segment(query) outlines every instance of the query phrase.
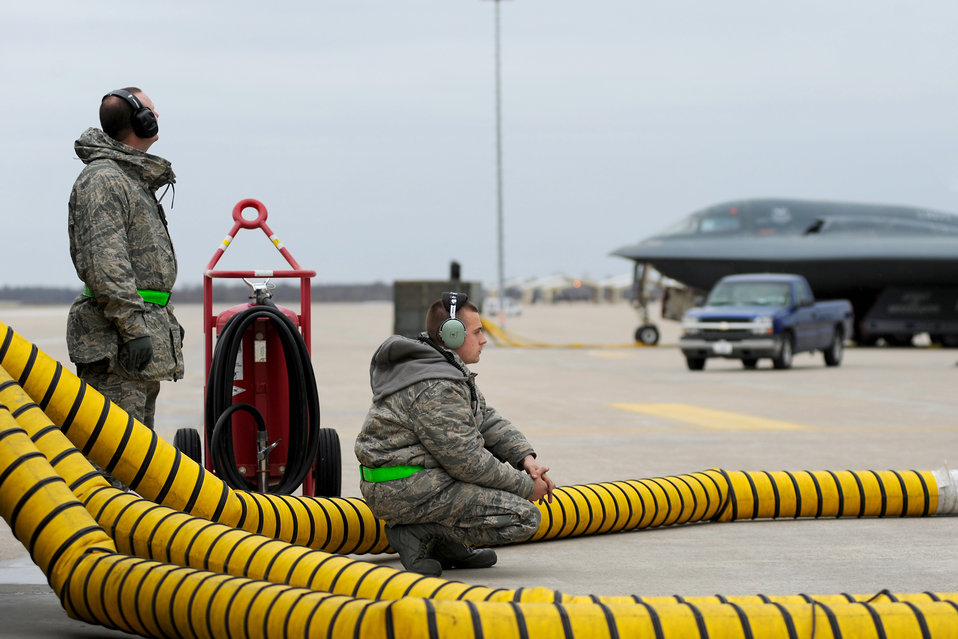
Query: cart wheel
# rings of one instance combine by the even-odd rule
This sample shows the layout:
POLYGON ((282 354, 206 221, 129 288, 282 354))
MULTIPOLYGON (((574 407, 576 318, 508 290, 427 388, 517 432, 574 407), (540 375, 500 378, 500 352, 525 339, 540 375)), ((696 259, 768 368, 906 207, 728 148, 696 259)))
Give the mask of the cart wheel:
POLYGON ((323 497, 337 497, 341 495, 342 472, 340 442, 337 432, 331 428, 320 428, 319 433, 319 443, 317 457, 313 469, 315 495, 323 497))
POLYGON ((199 434, 196 429, 188 428, 183 428, 176 431, 173 442, 174 446, 188 457, 199 464, 202 464, 202 452, 199 434))

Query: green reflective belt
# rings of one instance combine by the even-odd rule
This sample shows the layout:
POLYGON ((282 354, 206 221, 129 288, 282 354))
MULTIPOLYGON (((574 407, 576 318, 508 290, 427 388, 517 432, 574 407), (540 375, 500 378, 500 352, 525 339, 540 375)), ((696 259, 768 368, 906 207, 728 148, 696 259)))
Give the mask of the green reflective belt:
MULTIPOLYGON (((141 289, 137 291, 141 298, 146 302, 162 306, 166 306, 169 302, 171 296, 170 292, 157 291, 146 289, 141 289)), ((86 286, 84 285, 83 294, 88 297, 94 297, 91 290, 86 286)))
POLYGON ((423 466, 413 465, 403 465, 379 468, 370 468, 360 465, 360 473, 363 480, 369 482, 379 482, 405 478, 410 476, 423 469, 423 466))

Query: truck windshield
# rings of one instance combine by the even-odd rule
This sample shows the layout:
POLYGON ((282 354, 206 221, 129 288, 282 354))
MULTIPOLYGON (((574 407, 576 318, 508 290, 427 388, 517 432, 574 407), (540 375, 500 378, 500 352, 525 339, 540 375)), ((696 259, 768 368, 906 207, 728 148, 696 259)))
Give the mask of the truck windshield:
POLYGON ((742 305, 755 306, 791 306, 791 293, 789 284, 780 282, 724 282, 717 285, 710 294, 707 301, 707 305, 714 306, 742 305))

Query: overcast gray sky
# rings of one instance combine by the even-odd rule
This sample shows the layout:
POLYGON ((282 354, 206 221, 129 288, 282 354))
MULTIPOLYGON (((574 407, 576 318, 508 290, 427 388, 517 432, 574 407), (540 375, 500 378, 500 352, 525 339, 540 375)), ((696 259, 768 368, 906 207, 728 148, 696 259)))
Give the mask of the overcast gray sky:
MULTIPOLYGON (((304 268, 316 269, 320 284, 444 278, 451 260, 461 262, 464 278, 494 285, 497 278, 494 77, 494 3, 488 0, 409 0, 134 2, 123 0, 5 2, 0 10, 0 206, 3 228, 0 285, 74 285, 77 281, 68 253, 66 214, 69 192, 81 166, 72 143, 87 126, 95 126, 99 98, 111 89, 137 84, 151 96, 160 116, 161 138, 151 150, 172 161, 178 180, 169 224, 180 261, 179 283, 200 284, 204 267, 231 225, 231 209, 240 198, 258 198, 269 208, 269 223, 304 268)), ((941 0, 815 0, 786 3, 751 0, 645 2, 640 0, 514 0, 501 3, 506 278, 562 274, 593 279, 632 271, 629 261, 608 256, 609 251, 657 232, 694 210, 732 198, 775 196, 905 204, 958 212, 958 3, 941 0)), ((260 232, 242 231, 219 265, 226 268, 281 267, 281 258, 260 232)))

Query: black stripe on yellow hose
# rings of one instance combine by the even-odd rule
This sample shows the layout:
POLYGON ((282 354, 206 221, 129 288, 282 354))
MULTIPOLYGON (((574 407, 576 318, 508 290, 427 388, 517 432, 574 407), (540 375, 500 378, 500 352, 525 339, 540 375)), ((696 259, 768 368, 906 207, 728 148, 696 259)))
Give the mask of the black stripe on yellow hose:
POLYGON ((426 616, 428 632, 428 636, 432 639, 438 639, 439 635, 438 627, 436 619, 435 603, 430 599, 426 598, 423 602, 426 609, 426 616))
POLYGON ((704 617, 698 607, 687 601, 681 596, 676 594, 674 597, 679 604, 687 606, 692 613, 696 623, 700 637, 707 639, 709 636, 704 617))
POLYGON ((70 409, 61 426, 61 430, 66 434, 69 432, 78 411, 83 403, 88 385, 84 380, 80 379, 80 385, 70 409))
POLYGON ((873 470, 868 470, 875 478, 878 483, 878 488, 881 493, 881 509, 878 514, 879 517, 884 517, 886 509, 888 508, 888 496, 885 492, 885 482, 883 482, 880 475, 873 470))
MULTIPOLYGON (((122 555, 116 555, 111 553, 110 555, 103 555, 97 558, 97 563, 102 563, 106 557, 118 557, 120 561, 111 561, 106 564, 104 574, 98 577, 99 585, 99 601, 101 602, 105 616, 110 623, 105 625, 111 627, 123 629, 123 626, 111 616, 110 607, 106 605, 108 597, 107 583, 111 581, 110 575, 120 569, 122 575, 128 572, 127 564, 130 558, 122 555)), ((122 612, 123 606, 116 606, 122 612)), ((88 574, 93 575, 92 570, 88 574)), ((120 617, 123 618, 121 613, 120 617)))
POLYGON ((135 490, 139 487, 153 461, 156 451, 158 443, 158 438, 155 432, 150 429, 150 442, 145 456, 133 479, 130 483, 131 488, 135 490))
POLYGON ((332 595, 324 599, 324 603, 331 601, 342 602, 342 605, 337 605, 327 624, 327 637, 335 637, 335 626, 339 616, 346 606, 351 600, 347 597, 336 595, 332 595))
MULTIPOLYGON (((212 572, 203 576, 193 590, 185 608, 188 612, 187 617, 188 626, 190 634, 185 636, 195 637, 199 636, 194 623, 194 619, 197 615, 191 614, 193 612, 197 595, 204 589, 206 582, 213 578, 220 576, 218 573, 212 572)), ((171 617, 174 613, 172 606, 173 598, 171 598, 171 617)))
POLYGON ((898 471, 893 470, 891 471, 898 480, 901 489, 902 499, 901 511, 899 515, 901 517, 907 516, 908 508, 908 492, 903 478, 898 471))
POLYGON ((811 480, 815 489, 816 497, 816 506, 815 519, 820 518, 823 511, 823 493, 819 482, 815 474, 811 471, 805 470, 807 471, 803 471, 811 480))
POLYGON ((249 577, 250 575, 250 567, 257 558, 257 555, 265 548, 272 544, 276 540, 268 537, 263 537, 256 540, 255 546, 251 549, 244 549, 248 554, 247 559, 242 569, 242 575, 249 577))
MULTIPOLYGON (((136 618, 136 623, 130 620, 126 614, 127 607, 119 604, 125 596, 126 598, 127 589, 126 585, 128 580, 134 573, 134 568, 149 561, 138 557, 127 557, 130 561, 123 574, 116 588, 112 590, 122 619, 128 628, 136 628, 137 624, 142 628, 146 627, 140 615, 140 606, 129 606, 136 618)), ((141 585, 143 580, 141 576, 141 585)))
POLYGON ((739 619, 741 626, 744 639, 754 639, 754 637, 748 617, 743 608, 737 604, 728 600, 726 597, 720 595, 716 595, 720 602, 731 607, 736 613, 739 619))
POLYGON ((593 520, 593 515, 591 507, 587 498, 582 492, 580 486, 567 486, 567 494, 570 494, 570 501, 573 505, 575 516, 574 522, 576 527, 582 522, 582 516, 575 498, 571 498, 571 491, 574 491, 581 496, 586 504, 588 514, 588 518, 585 529, 587 531, 593 520))
MULTIPOLYGON (((38 491, 43 487, 55 483, 62 483, 62 479, 58 476, 45 477, 40 479, 29 488, 20 497, 12 510, 9 521, 10 528, 14 530, 20 511, 28 500, 38 491)), ((44 455, 38 451, 23 454, 19 457, 6 468, 0 476, 0 488, 9 476, 9 475, 17 471, 20 466, 34 459, 45 459, 44 455)))
POLYGON ((858 518, 863 518, 866 508, 866 498, 863 484, 858 472, 849 471, 855 479, 859 493, 859 511, 857 515, 858 518))
MULTIPOLYGON (((699 486, 703 488, 703 492, 705 492, 700 481, 692 475, 679 475, 677 477, 686 487, 692 498, 692 509, 686 521, 698 521, 702 518, 696 516, 699 506, 699 501, 694 488, 691 484, 689 478, 695 479, 699 486)), ((706 492, 706 505, 707 507, 708 497, 706 492)))
POLYGON ((85 456, 89 457, 91 451, 103 428, 105 422, 109 414, 111 402, 104 397, 104 402, 98 419, 90 435, 81 450, 85 456))
POLYGON ((384 617, 385 625, 385 631, 387 639, 393 639, 395 636, 395 632, 393 620, 393 609, 396 601, 392 601, 387 605, 384 617))
POLYGON ((12 386, 20 387, 16 380, 11 379, 4 382, 0 383, 0 392, 1 392, 12 386))
POLYGON ((265 530, 266 520, 266 505, 272 512, 273 530, 271 536, 279 539, 283 539, 282 530, 282 520, 276 503, 272 495, 265 494, 257 492, 253 494, 254 498, 261 503, 266 503, 262 510, 263 525, 260 530, 261 533, 265 530))
MULTIPOLYGON (((285 637, 290 637, 289 627, 290 623, 295 617, 296 608, 304 598, 311 592, 303 590, 291 604, 289 607, 289 612, 284 621, 282 636, 285 637)), ((361 610, 357 620, 357 629, 359 625, 367 607, 363 607, 361 610)), ((263 637, 267 636, 264 630, 263 637)))
MULTIPOLYGON (((20 417, 24 413, 33 408, 40 408, 37 404, 33 402, 27 402, 16 408, 11 414, 16 418, 20 417)), ((11 384, 16 386, 16 382, 11 380, 7 385, 0 387, 0 391, 4 390, 5 387, 11 384)), ((52 425, 49 427, 55 428, 56 430, 60 430, 56 427, 52 425)), ((7 406, 2 406, 5 408, 9 409, 7 406)))
POLYGON ((632 595, 633 600, 637 603, 643 606, 649 615, 653 628, 656 639, 664 639, 664 634, 660 619, 658 614, 653 607, 644 601, 641 596, 632 595))
MULTIPOLYGON (((153 552, 155 535, 163 530, 166 526, 166 522, 170 519, 180 514, 177 510, 171 509, 164 514, 150 532, 147 541, 147 551, 150 557, 156 559, 162 559, 164 555, 153 552)), ((168 538, 165 548, 165 561, 171 563, 170 553, 171 539, 168 538)))
MULTIPOLYGON (((214 551, 220 542, 228 535, 237 530, 225 525, 219 524, 219 531, 209 544, 204 553, 202 567, 206 570, 210 570, 210 560, 214 551)), ((286 581, 288 582, 288 577, 286 581)))
MULTIPOLYGON (((251 622, 250 616, 254 608, 256 601, 264 595, 267 591, 274 590, 282 592, 288 588, 285 584, 278 584, 273 583, 266 585, 261 585, 256 591, 251 599, 246 606, 246 610, 244 618, 244 637, 255 636, 250 630, 253 626, 251 622)), ((266 630, 268 626, 272 612, 280 596, 272 596, 262 616, 263 629, 261 636, 265 637, 269 636, 266 630)), ((343 608, 339 607, 336 614, 343 608)))
MULTIPOLYGON (((127 538, 127 547, 131 549, 135 548, 135 538, 144 519, 155 510, 162 508, 162 506, 155 504, 149 504, 147 507, 142 509, 137 517, 129 526, 129 532, 127 538)), ((93 515, 95 520, 99 521, 102 509, 93 515)), ((115 519, 114 530, 121 520, 120 516, 115 519)), ((116 540, 116 534, 114 531, 111 535, 116 540)), ((89 500, 87 504, 89 510, 89 500)), ((130 507, 131 505, 136 502, 131 502, 130 507)), ((106 502, 108 504, 110 500, 106 502)))
POLYGON ((25 385, 36 362, 39 350, 35 344, 31 344, 30 354, 19 379, 18 380, 21 386, 25 385))
POLYGON ((0 363, 5 358, 10 345, 12 341, 13 333, 13 329, 7 326, 2 344, 0 347, 0 363))
MULTIPOLYGON (((200 540, 208 529, 221 526, 214 522, 206 521, 199 529, 192 532, 187 546, 184 551, 184 561, 191 566, 190 560, 193 550, 193 546, 200 540)), ((210 554, 211 546, 208 546, 203 557, 203 567, 206 568, 210 554)))
MULTIPOLYGON (((607 521, 608 517, 608 512, 605 506, 605 500, 598 494, 597 489, 598 485, 594 484, 588 484, 580 486, 581 489, 590 491, 595 497, 599 504, 601 511, 599 514, 599 523, 600 527, 603 522, 607 521)), ((588 499, 585 500, 589 508, 589 526, 584 530, 588 530, 591 527, 596 515, 593 511, 592 507, 588 499)))
POLYGON ((132 436, 134 425, 134 419, 132 415, 128 415, 127 422, 120 443, 116 448, 113 456, 105 468, 109 472, 113 472, 126 451, 126 448, 132 436))
MULTIPOLYGON (((343 531, 346 530, 345 524, 347 517, 342 504, 352 509, 357 518, 359 527, 357 540, 357 544, 361 543, 365 535, 365 524, 362 515, 353 503, 348 500, 334 497, 328 500, 334 505, 340 514, 341 519, 344 523, 343 531)), ((345 548, 348 541, 348 536, 344 534, 340 534, 339 545, 334 549, 329 547, 328 551, 336 553, 345 554, 352 552, 356 548, 345 548)))
POLYGON ((59 383, 63 369, 61 362, 57 361, 55 367, 54 373, 50 383, 44 396, 41 400, 39 404, 43 409, 46 409, 54 394, 59 383))
POLYGON ((640 529, 646 512, 644 499, 636 487, 629 481, 622 482, 616 482, 616 484, 622 492, 626 501, 629 505, 630 513, 630 517, 629 521, 631 521, 633 515, 637 515, 637 519, 635 524, 631 529, 640 529), (637 512, 633 513, 633 505, 636 501, 628 496, 630 490, 638 499, 638 508, 637 512), (626 488, 630 489, 627 492, 626 488))
POLYGON ((793 517, 798 519, 801 515, 802 509, 802 494, 795 477, 790 471, 784 471, 789 478, 790 479, 795 497, 795 512, 793 517))
MULTIPOLYGON (((673 512, 672 501, 668 491, 661 482, 666 480, 663 478, 656 477, 651 479, 650 481, 660 488, 665 497, 666 502, 665 517, 660 525, 665 525, 669 524, 669 515, 673 512)), ((681 494, 680 499, 681 501, 681 494)))
POLYGON ((869 602, 865 601, 866 602, 859 602, 868 612, 872 620, 877 635, 879 639, 888 639, 882 622, 880 616, 874 608, 869 602))
POLYGON ((27 548, 31 556, 39 538, 53 519, 57 517, 65 511, 75 508, 83 508, 83 505, 77 501, 71 501, 58 504, 48 512, 36 526, 28 542, 27 548))
POLYGON ((765 596, 761 595, 763 602, 774 605, 779 611, 785 624, 789 639, 798 639, 797 633, 792 616, 788 610, 781 604, 777 602, 773 602, 765 596))
POLYGON ((730 502, 731 485, 727 473, 717 468, 717 472, 722 476, 725 481, 724 499, 722 488, 712 473, 706 472, 700 473, 711 481, 716 491, 718 498, 721 500, 716 507, 715 512, 709 520, 715 522, 719 521, 723 515, 730 502))
MULTIPOLYGON (((14 427, 9 427, 4 429, 0 434, 0 441, 8 436, 17 435, 22 435, 28 437, 28 433, 22 428, 18 426, 14 427)), ((0 409, 6 409, 5 406, 0 405, 0 409)))
POLYGON ((932 635, 928 626, 924 615, 919 608, 912 603, 905 600, 905 605, 907 605, 914 615, 918 624, 923 639, 930 639, 932 635))
POLYGON ((836 615, 829 606, 810 597, 808 595, 802 594, 808 602, 812 604, 813 622, 815 617, 814 614, 815 607, 821 607, 829 623, 833 636, 837 638, 843 637, 841 631, 836 615))
MULTIPOLYGON (((210 519, 214 521, 219 521, 222 514, 226 506, 230 492, 226 484, 222 480, 218 480, 220 488, 220 497, 216 507, 210 519)), ((201 466, 200 471, 203 478, 212 481, 215 476, 211 473, 201 466)), ((310 514, 310 518, 312 521, 312 517, 310 514)))
POLYGON ((550 520, 550 527, 547 529, 545 537, 547 539, 551 539, 560 534, 565 526, 566 516, 564 503, 565 501, 562 497, 566 492, 562 487, 558 487, 555 491, 557 497, 554 502, 558 506, 561 519, 559 520, 550 520))
POLYGON ((521 608, 519 604, 514 602, 509 602, 509 605, 513 611, 517 627, 517 631, 519 639, 529 639, 528 628, 521 608))
MULTIPOLYGON (((230 577, 217 583, 213 591, 208 598, 207 602, 205 618, 206 618, 207 636, 212 637, 218 637, 217 633, 213 631, 212 622, 213 616, 211 612, 217 600, 218 595, 225 585, 243 579, 243 578, 235 576, 230 577)), ((159 592, 159 584, 155 589, 159 592)), ((310 633, 304 636, 311 636, 310 633)))
POLYGON ((750 519, 755 519, 758 517, 759 509, 759 500, 757 488, 752 477, 752 473, 748 472, 742 472, 748 482, 752 498, 752 512, 750 519))
MULTIPOLYGON (((619 503, 622 502, 627 506, 627 512, 626 517, 622 525, 619 529, 625 529, 632 520, 634 513, 631 499, 629 499, 619 482, 612 482, 607 484, 610 496, 616 504, 616 511, 619 512, 619 503), (615 488, 622 496, 621 500, 612 495, 611 488, 615 488)), ((549 512, 547 508, 545 512, 549 512)))
POLYGON ((762 471, 766 476, 772 488, 774 505, 772 518, 776 520, 779 516, 781 511, 781 497, 777 482, 769 471, 762 471))
MULTIPOLYGON (((226 629, 226 637, 232 637, 233 635, 230 625, 228 622, 233 616, 232 610, 235 603, 241 592, 248 588, 260 585, 257 581, 245 580, 237 588, 233 590, 226 603, 224 619, 228 621, 224 624, 226 629)), ((251 636, 248 625, 248 618, 244 616, 244 620, 241 637, 247 637, 251 636)), ((255 592, 251 599, 250 604, 255 597, 255 592)))
MULTIPOLYGON (((364 571, 359 577, 353 587, 351 594, 352 597, 358 597, 363 584, 367 577, 378 571, 389 569, 385 566, 375 566, 374 568, 364 571)), ((329 589, 330 591, 334 590, 332 584, 329 589)), ((452 582, 445 582, 444 585, 445 585, 452 582)), ((295 564, 301 557, 294 562, 295 564)))
POLYGON ((931 503, 930 492, 924 477, 922 473, 916 470, 911 470, 916 475, 920 482, 923 490, 924 500, 924 505, 922 513, 922 516, 929 516, 931 503))
MULTIPOLYGON (((373 598, 375 600, 381 600, 384 592, 389 584, 402 573, 400 571, 396 571, 383 580, 381 584, 379 589, 373 598)), ((318 565, 314 570, 314 575, 319 569, 318 565)), ((326 561, 325 560, 319 564, 321 565, 326 561)), ((309 583, 312 584, 312 577, 309 583)))
MULTIPOLYGON (((204 482, 204 474, 200 472, 193 486, 192 492, 181 510, 189 514, 193 509, 201 493, 204 482)), ((185 454, 176 448, 176 455, 178 456, 185 457, 185 454)))
POLYGON ((165 483, 155 497, 154 501, 158 503, 163 503, 172 487, 179 469, 181 458, 178 450, 174 456, 172 466, 167 476, 165 483))
POLYGON ((466 600, 466 605, 471 619, 473 630, 473 636, 477 639, 484 639, 484 632, 481 623, 481 619, 477 605, 474 602, 466 600))
MULTIPOLYGON (((675 518, 671 521, 666 520, 664 523, 672 524, 675 523, 680 523, 682 517, 685 512, 685 499, 682 491, 674 482, 672 477, 662 477, 663 480, 675 489, 679 499, 678 509, 675 518)), ((673 510, 670 502, 670 507, 669 505, 670 512, 673 510)))
POLYGON ((830 470, 824 471, 828 473, 835 485, 836 490, 838 494, 838 508, 835 517, 838 518, 845 516, 844 511, 844 491, 841 483, 836 474, 830 470))

